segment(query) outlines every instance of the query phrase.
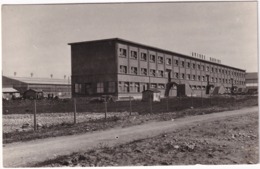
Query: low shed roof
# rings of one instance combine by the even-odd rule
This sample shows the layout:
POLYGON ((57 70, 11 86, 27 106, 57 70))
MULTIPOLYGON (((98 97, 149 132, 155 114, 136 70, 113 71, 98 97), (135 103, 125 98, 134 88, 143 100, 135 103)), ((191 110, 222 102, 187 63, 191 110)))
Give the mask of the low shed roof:
POLYGON ((17 93, 18 91, 16 89, 12 88, 2 88, 2 92, 5 93, 17 93))
POLYGON ((8 77, 8 78, 16 80, 24 83, 31 84, 51 84, 55 85, 53 84, 64 85, 69 85, 71 84, 69 80, 68 82, 68 79, 62 79, 46 78, 42 78, 26 77, 8 77))

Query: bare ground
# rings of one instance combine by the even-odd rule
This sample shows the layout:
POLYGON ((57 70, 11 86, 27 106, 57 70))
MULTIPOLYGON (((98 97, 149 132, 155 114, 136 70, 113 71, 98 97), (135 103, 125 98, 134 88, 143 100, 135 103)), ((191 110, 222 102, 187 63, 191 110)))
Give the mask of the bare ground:
POLYGON ((76 166, 80 167, 91 166, 140 166, 163 165, 214 164, 254 164, 258 163, 259 155, 258 138, 258 114, 258 112, 229 117, 224 119, 218 119, 212 120, 198 124, 190 124, 169 133, 164 133, 158 136, 150 138, 137 140, 129 143, 111 147, 107 145, 103 144, 96 148, 82 153, 75 153, 69 156, 63 156, 56 159, 37 164, 36 167, 45 167, 76 166))
POLYGON ((140 165, 161 165, 207 163, 235 163, 255 163, 258 155, 254 150, 257 150, 257 143, 258 137, 257 133, 258 107, 253 107, 234 111, 230 111, 205 115, 182 118, 175 120, 149 123, 141 125, 122 128, 117 128, 109 130, 79 135, 58 137, 32 141, 21 143, 14 143, 5 145, 3 149, 4 154, 3 159, 5 167, 12 167, 33 166, 42 161, 51 160, 41 164, 37 164, 37 166, 54 165, 54 166, 67 165, 73 166, 77 165, 82 166, 93 166, 140 165), (230 160, 233 155, 246 161, 236 159, 232 161, 230 160), (52 160, 61 155, 69 155, 64 157, 59 157, 58 160, 52 160), (241 150, 242 146, 244 147, 242 152, 238 152, 238 146, 241 150), (80 152, 81 154, 70 155, 73 152, 80 152), (146 139, 142 141, 136 141, 128 144, 130 141, 146 139), (217 158, 224 158, 228 158, 226 161, 222 159, 218 160, 217 158), (231 120, 234 118, 227 118, 235 116, 237 120, 231 120), (232 155, 225 157, 225 153, 232 155), (209 160, 206 161, 205 153, 209 160), (159 135, 163 133, 170 133, 168 134, 159 135), (216 158, 215 162, 211 158, 216 158), (233 141, 233 137, 237 140, 233 141), (233 144, 241 142, 240 144, 233 144))

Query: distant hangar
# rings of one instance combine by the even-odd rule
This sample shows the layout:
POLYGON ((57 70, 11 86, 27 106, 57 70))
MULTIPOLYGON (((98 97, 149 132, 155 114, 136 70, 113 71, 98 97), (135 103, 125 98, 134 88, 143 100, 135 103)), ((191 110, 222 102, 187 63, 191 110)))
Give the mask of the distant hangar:
POLYGON ((17 91, 23 95, 26 91, 30 89, 43 92, 43 96, 48 98, 52 98, 56 96, 60 98, 70 98, 71 96, 71 82, 67 79, 63 79, 45 78, 25 77, 12 77, 2 76, 2 85, 3 90, 12 88, 17 91))

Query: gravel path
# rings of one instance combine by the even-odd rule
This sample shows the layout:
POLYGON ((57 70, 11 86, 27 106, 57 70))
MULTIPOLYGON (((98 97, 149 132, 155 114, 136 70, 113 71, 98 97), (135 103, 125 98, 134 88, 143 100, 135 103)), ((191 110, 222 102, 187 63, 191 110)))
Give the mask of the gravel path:
POLYGON ((4 167, 21 167, 30 166, 36 163, 55 158, 60 155, 68 155, 74 152, 79 152, 88 150, 103 144, 110 146, 129 142, 135 140, 152 137, 166 132, 170 132, 182 127, 188 126, 191 124, 214 120, 232 116, 248 114, 254 112, 258 112, 258 107, 253 107, 232 111, 228 111, 204 115, 181 118, 176 120, 157 122, 148 123, 141 125, 124 128, 116 128, 108 130, 91 133, 81 134, 83 135, 66 136, 51 138, 44 139, 32 141, 15 143, 4 145, 3 150, 3 155, 4 167))

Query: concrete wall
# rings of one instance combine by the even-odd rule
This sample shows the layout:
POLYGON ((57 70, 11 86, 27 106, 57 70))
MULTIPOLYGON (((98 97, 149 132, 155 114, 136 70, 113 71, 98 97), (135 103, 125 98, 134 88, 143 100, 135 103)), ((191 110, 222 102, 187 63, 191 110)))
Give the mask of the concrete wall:
POLYGON ((85 91, 85 83, 91 83, 92 92, 91 95, 110 94, 114 95, 117 92, 111 93, 108 92, 108 82, 117 82, 117 69, 115 45, 114 41, 100 41, 102 42, 89 43, 71 44, 71 53, 72 75, 72 97, 84 97, 89 95, 85 91), (104 83, 104 93, 97 93, 97 85, 99 82, 104 83), (82 93, 75 93, 75 86, 76 82, 78 84, 82 84, 82 93))

